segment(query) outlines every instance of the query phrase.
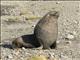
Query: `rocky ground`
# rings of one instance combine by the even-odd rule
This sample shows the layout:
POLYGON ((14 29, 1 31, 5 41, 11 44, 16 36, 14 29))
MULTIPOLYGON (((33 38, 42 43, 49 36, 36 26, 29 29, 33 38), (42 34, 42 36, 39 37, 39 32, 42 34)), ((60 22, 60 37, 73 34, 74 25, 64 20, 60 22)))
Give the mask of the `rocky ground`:
POLYGON ((80 15, 80 2, 51 2, 50 1, 42 2, 38 1, 40 2, 35 1, 37 2, 33 2, 17 1, 3 1, 5 2, 1 2, 1 41, 0 45, 1 49, 1 55, 0 60, 34 60, 32 59, 37 60, 80 60, 80 17, 79 19, 80 15), (11 43, 13 41, 13 37, 14 38, 24 35, 33 34, 34 28, 36 24, 42 16, 43 16, 49 11, 53 11, 55 10, 60 12, 60 16, 58 20, 58 31, 57 46, 58 46, 57 49, 46 50, 40 49, 35 49, 37 48, 31 49, 27 49, 23 47, 20 49, 11 49, 12 46, 11 43))

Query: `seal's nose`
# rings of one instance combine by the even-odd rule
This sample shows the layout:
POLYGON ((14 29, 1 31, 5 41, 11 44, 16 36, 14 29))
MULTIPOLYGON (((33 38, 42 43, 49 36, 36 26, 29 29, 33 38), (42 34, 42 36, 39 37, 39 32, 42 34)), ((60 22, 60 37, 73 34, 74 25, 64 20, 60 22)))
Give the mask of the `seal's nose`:
POLYGON ((59 17, 60 13, 58 12, 56 12, 55 15, 57 17, 59 17))
POLYGON ((50 11, 50 16, 55 16, 59 17, 59 12, 57 11, 50 11))

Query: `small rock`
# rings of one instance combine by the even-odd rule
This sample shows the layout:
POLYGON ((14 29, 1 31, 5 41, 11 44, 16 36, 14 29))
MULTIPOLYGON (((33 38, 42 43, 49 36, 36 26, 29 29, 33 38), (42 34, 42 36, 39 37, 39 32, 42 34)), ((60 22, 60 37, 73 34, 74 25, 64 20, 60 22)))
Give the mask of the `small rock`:
POLYGON ((73 39, 74 37, 74 35, 70 34, 68 34, 67 37, 67 39, 73 39))
POLYGON ((18 51, 13 51, 14 56, 15 55, 19 55, 20 52, 18 51))
POLYGON ((25 47, 22 47, 22 50, 25 50, 25 47))
POLYGON ((36 25, 31 26, 34 28, 35 26, 36 25))
POLYGON ((52 57, 53 58, 55 54, 53 53, 49 53, 50 57, 52 57))
POLYGON ((12 57, 13 59, 12 55, 8 55, 7 58, 11 59, 12 57))
POLYGON ((66 44, 71 44, 73 42, 70 41, 66 41, 66 44))
POLYGON ((77 32, 73 31, 73 34, 76 35, 76 33, 77 32))
POLYGON ((58 56, 54 55, 51 57, 50 55, 49 60, 60 60, 60 58, 58 56))
POLYGON ((56 2, 56 4, 59 4, 61 2, 56 2))
POLYGON ((60 43, 60 41, 57 41, 57 43, 60 43))

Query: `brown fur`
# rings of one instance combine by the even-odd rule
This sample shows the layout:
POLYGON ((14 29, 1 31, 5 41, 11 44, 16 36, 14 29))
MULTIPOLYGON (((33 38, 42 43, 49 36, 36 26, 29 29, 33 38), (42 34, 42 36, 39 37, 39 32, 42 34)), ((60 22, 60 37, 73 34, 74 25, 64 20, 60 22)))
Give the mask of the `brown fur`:
POLYGON ((43 46, 43 49, 47 49, 54 48, 56 47, 56 43, 58 32, 58 25, 57 21, 59 16, 59 13, 55 11, 50 11, 52 12, 49 12, 39 21, 35 27, 34 32, 34 34, 39 42, 40 42, 41 46, 43 46))

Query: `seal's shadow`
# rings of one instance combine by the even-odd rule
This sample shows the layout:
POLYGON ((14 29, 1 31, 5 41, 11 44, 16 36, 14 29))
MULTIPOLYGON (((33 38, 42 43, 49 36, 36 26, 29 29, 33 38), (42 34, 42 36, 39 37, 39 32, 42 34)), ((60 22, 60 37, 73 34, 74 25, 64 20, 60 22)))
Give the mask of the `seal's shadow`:
MULTIPOLYGON (((28 42, 36 47, 39 47, 40 45, 40 44, 35 37, 35 35, 33 34, 27 34, 29 35, 24 35, 20 36, 23 40, 23 41, 27 43, 28 42)), ((0 45, 0 47, 9 48, 9 49, 13 49, 12 46, 12 41, 9 45, 9 43, 4 43, 0 45)), ((16 39, 15 37, 14 39, 16 39)))
POLYGON ((12 49, 12 44, 6 44, 8 43, 0 45, 0 47, 2 47, 12 49))

